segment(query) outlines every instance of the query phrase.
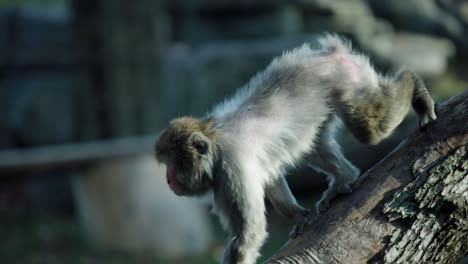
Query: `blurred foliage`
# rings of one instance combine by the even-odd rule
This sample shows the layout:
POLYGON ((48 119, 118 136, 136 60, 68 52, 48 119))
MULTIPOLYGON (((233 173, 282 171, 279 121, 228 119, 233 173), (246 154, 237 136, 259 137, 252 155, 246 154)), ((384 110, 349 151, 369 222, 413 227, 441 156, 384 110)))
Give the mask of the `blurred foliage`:
POLYGON ((462 79, 458 77, 453 73, 449 70, 446 74, 436 79, 432 84, 430 88, 431 89, 431 93, 436 101, 441 102, 459 93, 468 88, 468 81, 462 79))

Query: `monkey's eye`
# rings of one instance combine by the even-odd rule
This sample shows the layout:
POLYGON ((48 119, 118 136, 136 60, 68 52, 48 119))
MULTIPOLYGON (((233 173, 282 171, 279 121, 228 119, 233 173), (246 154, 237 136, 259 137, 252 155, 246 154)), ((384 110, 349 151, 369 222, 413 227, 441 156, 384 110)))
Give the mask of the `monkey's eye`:
POLYGON ((204 141, 198 141, 193 143, 194 148, 196 149, 198 153, 202 154, 206 154, 206 153, 208 150, 208 144, 204 141))
POLYGON ((193 147, 194 148, 195 148, 198 153, 202 155, 207 153, 208 151, 209 146, 208 143, 203 136, 198 134, 194 134, 191 139, 191 143, 193 147))

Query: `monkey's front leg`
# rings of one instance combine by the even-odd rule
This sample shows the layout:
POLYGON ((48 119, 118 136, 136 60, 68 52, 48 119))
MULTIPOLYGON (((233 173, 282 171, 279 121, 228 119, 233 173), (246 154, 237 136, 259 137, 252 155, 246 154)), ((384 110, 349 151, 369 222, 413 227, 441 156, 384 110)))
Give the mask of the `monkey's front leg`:
POLYGON ((230 233, 230 237, 221 262, 223 264, 254 264, 259 255, 259 251, 267 235, 264 198, 264 194, 262 186, 252 182, 248 182, 243 183, 240 177, 224 177, 225 182, 217 186, 215 193, 215 203, 217 208, 218 214, 230 233))
POLYGON ((260 249, 267 235, 266 228, 266 218, 264 212, 259 208, 260 210, 255 214, 246 210, 239 215, 233 215, 228 216, 230 220, 227 220, 232 224, 232 229, 227 246, 224 253, 221 263, 224 264, 254 264, 259 255, 260 249))
POLYGON ((302 234, 305 228, 309 224, 311 214, 310 210, 306 209, 299 205, 292 193, 284 177, 280 177, 274 184, 266 189, 266 196, 270 201, 276 210, 282 215, 296 222, 289 236, 294 239, 299 235, 302 234))

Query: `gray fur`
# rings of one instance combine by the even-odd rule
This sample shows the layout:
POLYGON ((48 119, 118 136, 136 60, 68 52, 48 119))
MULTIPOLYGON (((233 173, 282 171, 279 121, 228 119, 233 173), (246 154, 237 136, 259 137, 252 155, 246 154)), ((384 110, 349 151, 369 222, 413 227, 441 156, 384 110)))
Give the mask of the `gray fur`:
MULTIPOLYGON (((266 70, 258 74, 231 98, 218 106, 204 119, 173 122, 177 127, 165 131, 175 131, 179 134, 203 133, 208 143, 198 142, 198 149, 203 149, 207 154, 191 149, 185 162, 204 164, 203 168, 193 168, 201 175, 211 175, 212 182, 214 208, 230 235, 222 263, 254 263, 259 254, 259 250, 267 236, 264 198, 268 198, 279 212, 299 222, 292 231, 292 238, 301 233, 307 223, 308 211, 300 206, 291 193, 284 177, 287 167, 298 165, 305 155, 311 155, 310 164, 313 168, 326 174, 330 181, 330 186, 317 205, 318 212, 326 210, 331 200, 340 193, 351 192, 350 184, 359 176, 359 170, 346 159, 335 139, 335 132, 341 120, 362 143, 376 144, 387 137, 403 119, 412 104, 420 116, 422 126, 435 119, 434 104, 420 78, 410 71, 402 71, 392 78, 383 77, 374 70, 367 57, 353 51, 348 42, 334 35, 327 35, 319 39, 321 49, 313 50, 306 44, 273 60, 266 70), (210 147, 206 151, 203 146, 210 147)), ((160 157, 171 156, 178 160, 181 153, 172 153, 172 156, 159 154, 160 157)), ((156 149, 166 150, 162 139, 156 149)))

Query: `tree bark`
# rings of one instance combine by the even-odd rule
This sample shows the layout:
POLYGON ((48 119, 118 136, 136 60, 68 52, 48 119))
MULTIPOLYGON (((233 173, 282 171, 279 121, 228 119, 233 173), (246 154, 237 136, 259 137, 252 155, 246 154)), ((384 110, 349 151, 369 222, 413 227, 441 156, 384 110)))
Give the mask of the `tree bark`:
POLYGON ((267 263, 413 263, 459 263, 464 256, 468 255, 468 106, 468 91, 446 101, 437 107, 438 120, 423 131, 416 131, 383 160, 363 175, 355 184, 353 194, 339 197, 334 201, 330 209, 312 221, 304 234, 294 240, 290 240, 267 263))

